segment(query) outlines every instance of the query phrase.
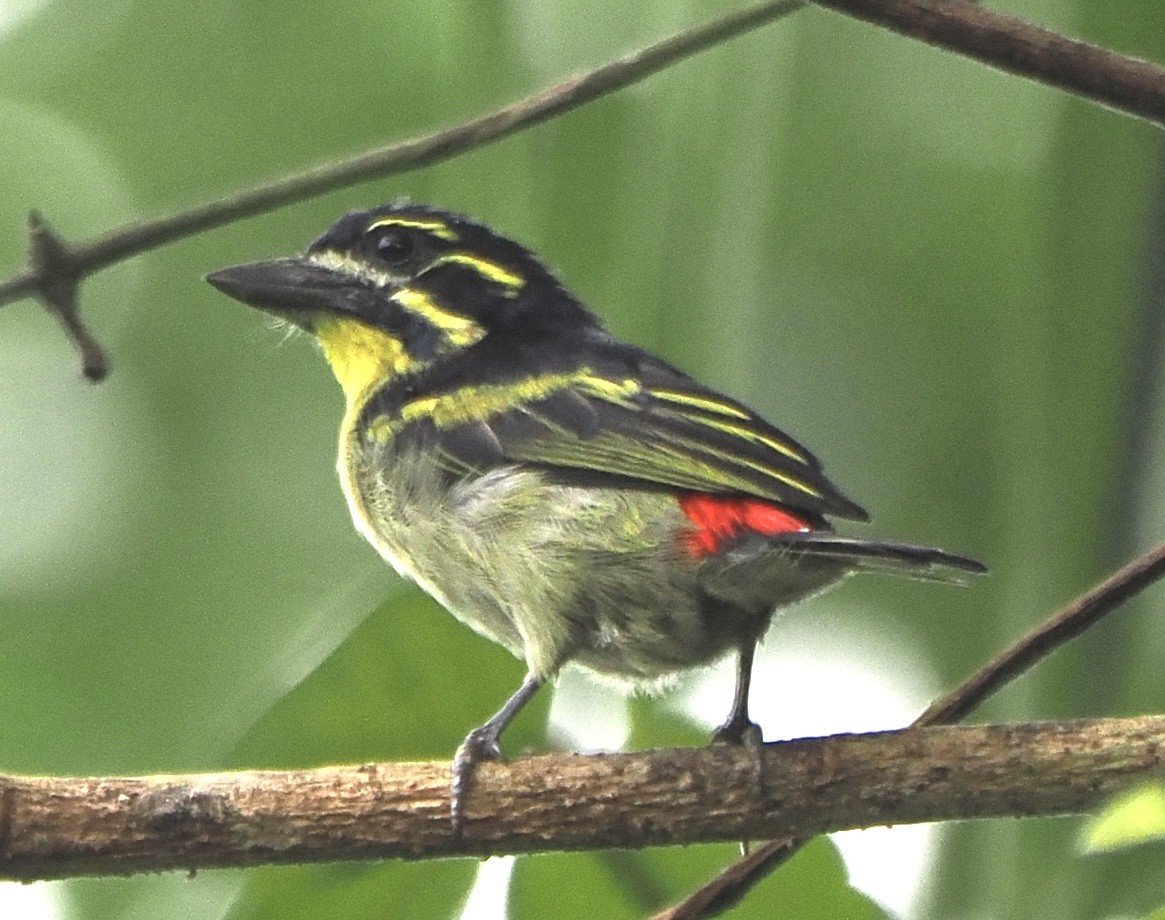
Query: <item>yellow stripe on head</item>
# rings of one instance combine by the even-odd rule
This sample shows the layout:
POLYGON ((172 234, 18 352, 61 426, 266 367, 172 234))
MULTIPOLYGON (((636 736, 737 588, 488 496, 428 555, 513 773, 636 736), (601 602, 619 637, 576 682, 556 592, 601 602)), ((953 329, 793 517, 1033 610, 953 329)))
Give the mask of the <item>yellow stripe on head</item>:
POLYGON ((428 323, 442 332, 449 343, 455 346, 464 347, 479 341, 485 335, 485 330, 471 319, 455 312, 444 309, 430 298, 428 294, 413 288, 404 288, 393 293, 389 298, 406 310, 421 317, 428 323))
POLYGON ((462 252, 455 252, 442 255, 437 258, 428 266, 426 270, 445 264, 455 264, 464 266, 472 269, 485 278, 507 288, 514 294, 525 285, 525 278, 495 263, 471 254, 462 252))
POLYGON ((412 218, 386 217, 375 221, 366 228, 366 232, 383 227, 396 226, 422 230, 446 241, 455 242, 459 239, 458 234, 444 222, 439 220, 424 220, 412 218))

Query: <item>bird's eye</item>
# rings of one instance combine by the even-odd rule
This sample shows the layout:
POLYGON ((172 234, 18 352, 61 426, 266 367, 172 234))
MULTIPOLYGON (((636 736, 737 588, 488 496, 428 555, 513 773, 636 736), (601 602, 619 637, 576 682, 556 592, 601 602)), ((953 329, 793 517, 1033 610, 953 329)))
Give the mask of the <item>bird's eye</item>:
POLYGON ((415 246, 411 236, 400 229, 382 229, 374 238, 373 245, 378 256, 389 264, 398 265, 410 259, 415 251, 415 246))

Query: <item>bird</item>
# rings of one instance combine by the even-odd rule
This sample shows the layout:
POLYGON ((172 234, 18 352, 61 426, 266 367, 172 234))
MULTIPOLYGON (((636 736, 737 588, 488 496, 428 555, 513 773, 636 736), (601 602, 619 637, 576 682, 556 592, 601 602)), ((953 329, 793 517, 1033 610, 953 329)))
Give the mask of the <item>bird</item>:
POLYGON ((761 737, 748 712, 753 657, 777 610, 814 595, 854 573, 871 572, 958 583, 987 569, 977 561, 939 549, 838 534, 831 519, 868 520, 867 512, 832 485, 814 454, 749 408, 633 344, 622 341, 531 251, 480 222, 433 206, 400 201, 343 215, 299 256, 248 263, 212 272, 206 280, 220 291, 314 337, 345 394, 339 436, 338 476, 356 529, 399 574, 415 582, 456 618, 525 662, 526 678, 494 715, 467 735, 451 762, 451 815, 460 830, 475 764, 501 756, 499 736, 539 689, 569 664, 636 689, 659 687, 681 672, 735 655, 736 677, 730 712, 712 740, 749 744, 761 737))

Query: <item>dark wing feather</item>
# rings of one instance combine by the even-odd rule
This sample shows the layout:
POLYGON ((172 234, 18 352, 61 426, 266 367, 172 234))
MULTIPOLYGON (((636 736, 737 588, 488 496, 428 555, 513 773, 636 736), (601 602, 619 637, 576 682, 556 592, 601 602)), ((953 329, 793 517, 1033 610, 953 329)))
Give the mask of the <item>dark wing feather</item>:
POLYGON ((593 354, 566 370, 509 375, 509 382, 491 385, 447 383, 421 397, 415 390, 388 413, 389 423, 400 438, 433 438, 453 470, 482 471, 506 462, 524 462, 588 474, 597 473, 700 492, 755 495, 816 515, 828 514, 863 520, 867 514, 837 490, 822 473, 820 463, 807 450, 742 405, 699 384, 681 372, 631 349, 593 354))

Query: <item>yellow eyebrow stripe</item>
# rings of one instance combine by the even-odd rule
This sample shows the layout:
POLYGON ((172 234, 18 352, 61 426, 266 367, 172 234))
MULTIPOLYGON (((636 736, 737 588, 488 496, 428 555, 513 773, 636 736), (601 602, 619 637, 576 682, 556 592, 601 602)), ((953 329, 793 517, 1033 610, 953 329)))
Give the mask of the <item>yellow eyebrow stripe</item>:
POLYGON ((394 226, 423 230, 441 239, 454 242, 459 239, 458 235, 444 222, 436 220, 429 221, 409 218, 387 217, 376 221, 368 226, 366 232, 383 227, 394 226))
POLYGON ((526 280, 521 276, 497 264, 468 253, 455 252, 442 255, 435 259, 427 268, 432 268, 440 265, 449 264, 463 265, 472 269, 487 279, 495 282, 516 292, 524 286, 526 280))
POLYGON ((471 319, 459 314, 442 308, 424 292, 411 288, 403 288, 390 295, 390 299, 406 310, 417 315, 442 332, 451 344, 459 346, 468 346, 480 340, 485 335, 485 330, 471 319))

